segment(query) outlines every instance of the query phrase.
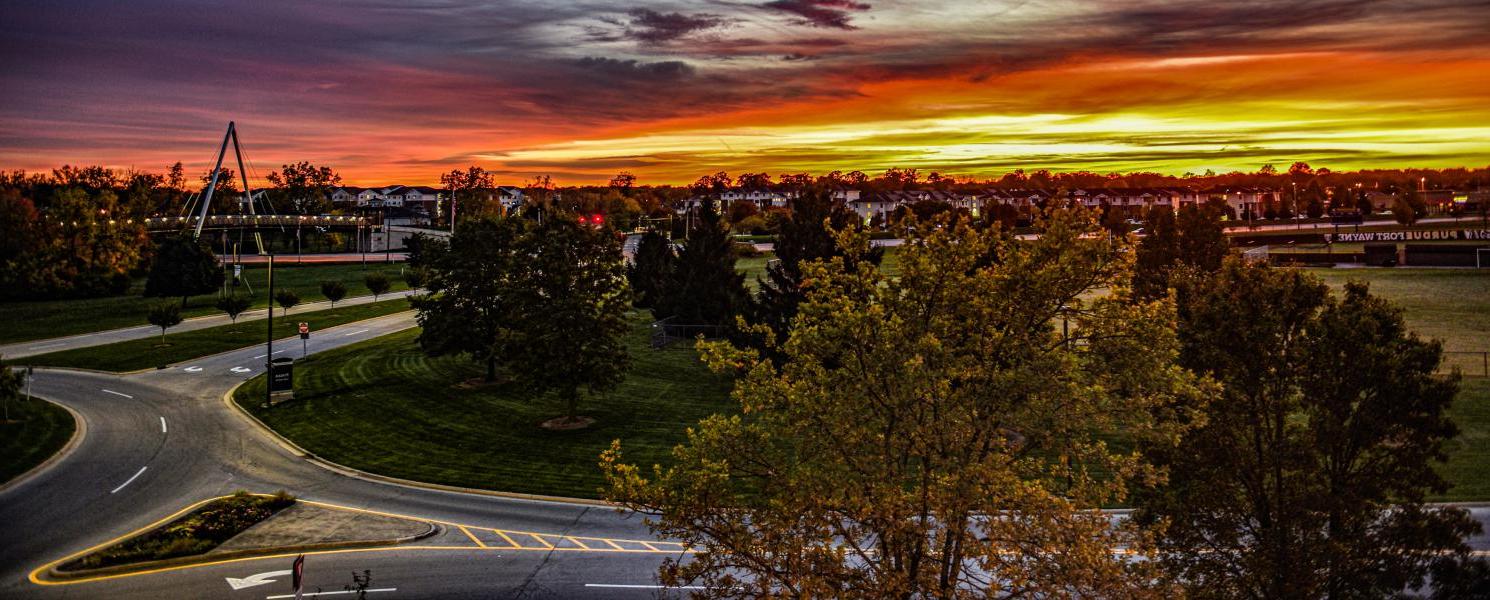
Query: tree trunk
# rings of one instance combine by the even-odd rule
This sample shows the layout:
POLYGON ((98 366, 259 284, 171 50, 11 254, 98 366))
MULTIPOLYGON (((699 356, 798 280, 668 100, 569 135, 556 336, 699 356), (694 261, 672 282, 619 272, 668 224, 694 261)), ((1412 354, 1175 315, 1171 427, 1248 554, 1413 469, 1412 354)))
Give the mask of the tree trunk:
POLYGON ((496 361, 494 356, 489 356, 486 361, 487 365, 485 381, 489 383, 494 382, 496 378, 496 361))
POLYGON ((571 421, 577 420, 577 398, 578 394, 577 389, 571 388, 565 388, 563 393, 566 403, 567 418, 571 421))

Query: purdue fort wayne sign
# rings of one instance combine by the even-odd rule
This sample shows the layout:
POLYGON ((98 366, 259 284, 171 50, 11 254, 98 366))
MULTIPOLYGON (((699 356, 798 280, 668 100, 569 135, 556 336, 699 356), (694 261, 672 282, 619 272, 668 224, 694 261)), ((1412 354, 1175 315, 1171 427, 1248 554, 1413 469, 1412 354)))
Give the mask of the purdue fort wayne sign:
POLYGON ((1329 243, 1354 242, 1400 242, 1423 241, 1485 241, 1490 242, 1490 229, 1463 229, 1459 230, 1441 229, 1439 230, 1402 231, 1367 232, 1353 233, 1324 233, 1324 240, 1329 243))

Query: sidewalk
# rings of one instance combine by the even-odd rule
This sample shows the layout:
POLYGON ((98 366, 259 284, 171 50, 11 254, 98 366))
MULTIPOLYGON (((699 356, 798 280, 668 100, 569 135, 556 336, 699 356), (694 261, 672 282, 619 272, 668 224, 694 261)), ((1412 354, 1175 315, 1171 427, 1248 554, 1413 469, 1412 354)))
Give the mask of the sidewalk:
MULTIPOLYGON (((151 337, 159 335, 159 328, 152 325, 138 326, 49 339, 26 341, 0 346, 0 355, 8 361, 29 356, 151 337)), ((223 313, 187 319, 168 331, 173 334, 230 324, 232 320, 223 313)), ((296 305, 290 319, 296 318, 296 314, 332 308, 329 300, 296 305)), ((265 309, 253 309, 240 314, 238 321, 253 321, 265 319, 267 313, 265 309)), ((366 304, 374 301, 372 294, 344 299, 338 302, 338 306, 366 304)), ((403 298, 419 290, 406 290, 384 294, 378 297, 378 301, 403 298)))

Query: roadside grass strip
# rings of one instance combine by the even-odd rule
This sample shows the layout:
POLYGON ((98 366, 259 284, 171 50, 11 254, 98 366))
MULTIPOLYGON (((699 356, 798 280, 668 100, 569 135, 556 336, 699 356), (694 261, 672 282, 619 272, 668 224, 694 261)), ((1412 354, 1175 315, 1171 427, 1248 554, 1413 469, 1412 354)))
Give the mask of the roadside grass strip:
MULTIPOLYGON (((162 299, 142 297, 146 279, 140 278, 124 295, 95 298, 10 302, 0 303, 0 344, 38 340, 143 325, 145 313, 162 299)), ((365 274, 380 271, 388 276, 392 285, 390 292, 406 290, 408 286, 401 275, 401 264, 370 264, 364 265, 275 265, 275 290, 286 289, 293 291, 305 302, 321 301, 320 282, 337 280, 347 286, 347 299, 373 295, 365 286, 365 274)), ((267 283, 267 268, 263 265, 244 265, 243 277, 248 285, 237 287, 236 293, 247 296, 249 287, 255 292, 249 309, 262 309, 270 303, 265 290, 267 283)), ((219 292, 189 297, 182 311, 183 318, 222 314, 214 307, 219 292)))
POLYGON ((91 547, 47 563, 31 571, 28 578, 32 583, 45 586, 72 585, 241 562, 332 554, 378 552, 429 551, 489 552, 516 551, 651 554, 685 554, 693 551, 681 542, 594 537, 500 529, 345 506, 301 499, 296 501, 320 507, 437 524, 463 533, 472 545, 440 545, 418 544, 315 550, 295 550, 281 551, 267 549, 265 554, 147 568, 139 570, 69 578, 53 578, 52 573, 55 568, 156 529, 208 504, 229 497, 223 496, 203 500, 143 527, 91 547))
MULTIPOLYGON (((125 372, 154 368, 263 343, 266 328, 263 319, 166 335, 164 347, 159 336, 43 354, 18 360, 29 365, 88 369, 116 372, 125 372)), ((287 316, 275 315, 274 334, 276 340, 296 335, 299 321, 311 324, 313 336, 318 330, 410 310, 407 300, 399 298, 372 303, 343 306, 334 309, 297 313, 292 310, 287 316)), ((298 352, 298 346, 289 348, 298 352)))

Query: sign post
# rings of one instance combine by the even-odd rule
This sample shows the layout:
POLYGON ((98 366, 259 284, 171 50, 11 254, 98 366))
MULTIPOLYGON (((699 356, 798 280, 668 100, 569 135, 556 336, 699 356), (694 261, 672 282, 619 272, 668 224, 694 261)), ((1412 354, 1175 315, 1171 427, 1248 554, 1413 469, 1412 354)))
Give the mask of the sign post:
POLYGON ((295 599, 298 600, 302 598, 303 580, 304 556, 302 553, 292 562, 292 585, 295 599))
POLYGON ((299 335, 302 341, 302 358, 306 358, 307 352, 308 340, 310 336, 309 324, 305 322, 300 322, 298 325, 298 329, 299 335))

